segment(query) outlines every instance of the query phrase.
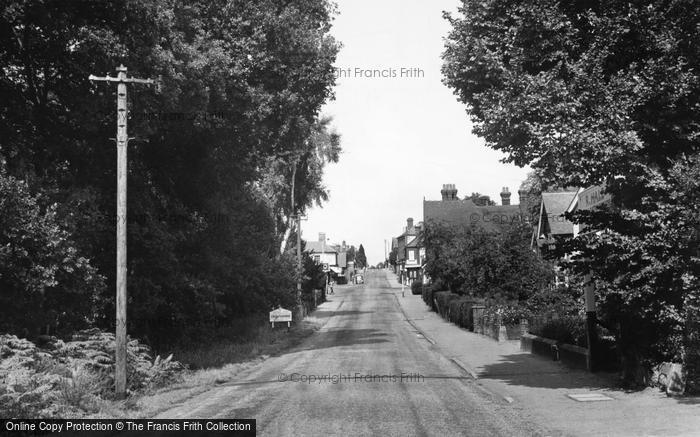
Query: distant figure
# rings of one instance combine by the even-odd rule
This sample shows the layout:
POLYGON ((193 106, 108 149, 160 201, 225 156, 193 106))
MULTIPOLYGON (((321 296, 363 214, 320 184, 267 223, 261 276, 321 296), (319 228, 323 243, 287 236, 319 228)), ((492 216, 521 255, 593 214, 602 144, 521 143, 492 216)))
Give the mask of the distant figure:
POLYGON ((329 294, 334 294, 334 291, 333 287, 335 283, 334 279, 333 281, 332 279, 329 284, 329 290, 330 288, 329 294))

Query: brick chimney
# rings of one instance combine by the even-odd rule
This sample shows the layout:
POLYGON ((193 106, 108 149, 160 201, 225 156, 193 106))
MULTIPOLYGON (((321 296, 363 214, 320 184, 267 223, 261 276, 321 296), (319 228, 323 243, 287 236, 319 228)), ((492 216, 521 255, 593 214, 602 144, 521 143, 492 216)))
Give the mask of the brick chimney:
POLYGON ((319 232, 319 240, 317 241, 322 242, 324 242, 326 239, 326 234, 321 232, 319 232))
POLYGON ((406 230, 409 231, 413 230, 414 225, 413 224, 413 218, 407 218, 407 226, 406 230))
POLYGON ((458 200, 457 194, 457 190, 455 186, 455 184, 443 184, 443 187, 441 191, 442 199, 443 201, 454 200, 458 200))
POLYGON ((508 187, 503 187, 501 193, 500 193, 502 204, 503 205, 510 205, 510 200, 511 194, 509 191, 508 187))
POLYGON ((519 199, 519 203, 522 207, 527 208, 528 204, 528 200, 529 194, 527 191, 523 190, 518 190, 519 199))

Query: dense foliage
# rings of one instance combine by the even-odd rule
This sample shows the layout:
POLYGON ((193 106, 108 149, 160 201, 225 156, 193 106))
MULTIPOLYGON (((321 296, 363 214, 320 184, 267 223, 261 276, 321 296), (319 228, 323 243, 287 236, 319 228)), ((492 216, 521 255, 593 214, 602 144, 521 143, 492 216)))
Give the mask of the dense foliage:
POLYGON ((325 0, 236 2, 232 1, 133 0, 100 2, 13 1, 0 6, 0 165, 3 169, 0 218, 2 222, 0 319, 2 330, 35 336, 45 325, 53 332, 70 317, 112 330, 114 321, 115 234, 115 149, 112 141, 115 125, 115 85, 88 81, 88 75, 114 75, 115 67, 123 63, 135 77, 158 78, 159 88, 136 85, 129 87, 130 121, 128 219, 128 245, 129 332, 158 347, 250 313, 268 311, 272 305, 295 305, 295 261, 279 250, 289 235, 288 217, 327 197, 319 178, 324 163, 337 160, 340 142, 318 110, 332 95, 334 61, 339 45, 328 35, 334 11, 325 0), (21 322, 12 313, 32 307, 32 318, 21 322), (293 173, 296 199, 292 208, 288 183, 293 173))
POLYGON ((104 289, 104 280, 86 258, 79 255, 67 232, 60 227, 57 217, 55 204, 42 209, 36 196, 29 194, 27 184, 5 174, 0 170, 0 291, 0 305, 2 312, 0 319, 0 332, 14 331, 26 336, 38 327, 49 325, 57 328, 65 333, 86 325, 93 319, 91 304, 96 294, 104 289))
POLYGON ((616 1, 485 0, 463 2, 458 16, 446 16, 452 27, 444 55, 444 81, 467 106, 477 134, 484 138, 488 146, 506 153, 506 161, 534 167, 548 185, 587 187, 602 183, 613 197, 613 208, 576 216, 591 231, 563 249, 579 255, 571 266, 577 272, 592 272, 597 283, 601 313, 617 330, 629 379, 640 360, 681 359, 690 352, 681 346, 698 335, 686 328, 697 325, 697 306, 688 302, 698 302, 700 261, 698 182, 700 141, 700 11, 695 0, 616 1))
POLYGON ((432 280, 440 283, 454 293, 475 297, 486 298, 495 303, 518 301, 524 301, 549 284, 553 277, 553 271, 548 263, 538 258, 529 247, 530 230, 524 225, 504 225, 500 231, 490 231, 478 226, 460 227, 431 222, 427 222, 423 236, 426 248, 426 273, 432 280))
POLYGON ((362 244, 361 243, 355 255, 355 264, 356 268, 363 268, 367 267, 367 260, 364 248, 362 244))
MULTIPOLYGON (((14 335, 0 334, 0 370, 3 375, 3 383, 0 387, 0 416, 5 417, 61 418, 81 416, 90 413, 97 413, 105 399, 113 399, 114 395, 112 391, 115 341, 113 333, 105 333, 95 328, 77 332, 67 342, 45 335, 40 345, 14 335)), ((172 355, 163 359, 159 355, 154 358, 150 348, 136 340, 129 340, 127 348, 128 391, 149 391, 179 380, 184 376, 186 369, 182 364, 172 359, 172 355)))

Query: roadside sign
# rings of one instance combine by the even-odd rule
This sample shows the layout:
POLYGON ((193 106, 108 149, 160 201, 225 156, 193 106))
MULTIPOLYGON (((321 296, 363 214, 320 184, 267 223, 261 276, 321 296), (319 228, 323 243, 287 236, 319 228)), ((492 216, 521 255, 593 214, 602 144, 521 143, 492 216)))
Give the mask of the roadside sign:
POLYGON ((323 270, 324 272, 328 272, 330 269, 330 267, 328 263, 323 263, 323 270))
POLYGON ((601 185, 590 187, 580 192, 578 196, 578 209, 583 210, 588 210, 602 204, 610 202, 612 196, 604 191, 605 186, 601 185))
POLYGON ((292 320, 292 312, 281 307, 277 308, 269 313, 269 320, 273 329, 276 322, 287 322, 288 328, 292 320))

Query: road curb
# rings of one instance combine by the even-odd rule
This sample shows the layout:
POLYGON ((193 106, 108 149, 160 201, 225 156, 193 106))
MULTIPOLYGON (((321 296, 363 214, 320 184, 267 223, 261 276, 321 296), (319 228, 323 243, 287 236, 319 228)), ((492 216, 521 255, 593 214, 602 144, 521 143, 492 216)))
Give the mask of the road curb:
MULTIPOLYGON (((491 397, 500 399, 506 403, 511 404, 515 401, 513 397, 497 392, 487 388, 481 383, 474 384, 480 391, 491 397)), ((468 374, 475 382, 480 381, 477 374, 470 368, 458 359, 454 357, 448 359, 450 359, 455 365, 468 374)))
POLYGON ((450 358, 451 361, 459 367, 470 375, 474 380, 478 380, 478 375, 470 368, 463 363, 458 359, 453 357, 454 358, 450 358))
POLYGON ((429 342, 433 345, 436 345, 436 341, 430 337, 422 330, 409 318, 401 304, 397 295, 398 294, 394 294, 397 304, 405 320, 418 332, 429 342))

